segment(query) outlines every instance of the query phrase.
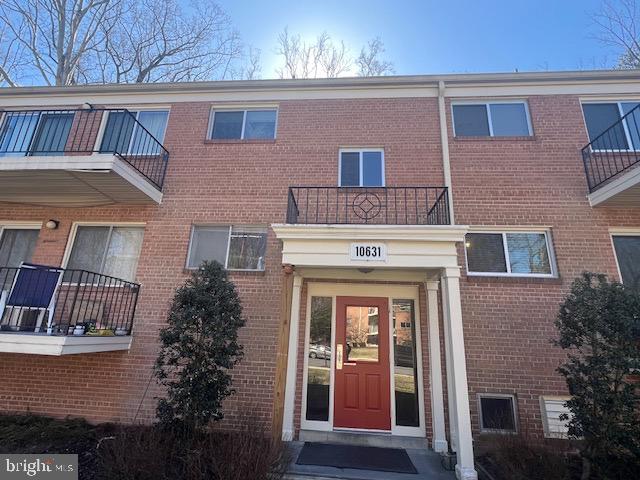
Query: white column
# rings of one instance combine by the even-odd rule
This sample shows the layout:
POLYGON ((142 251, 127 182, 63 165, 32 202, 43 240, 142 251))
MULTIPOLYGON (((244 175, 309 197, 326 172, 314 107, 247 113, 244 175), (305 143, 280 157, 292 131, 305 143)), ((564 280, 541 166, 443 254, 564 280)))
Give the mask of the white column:
POLYGON ((294 422, 295 400, 297 370, 298 340, 302 283, 302 278, 299 274, 294 273, 292 293, 288 346, 287 367, 285 389, 282 434, 283 441, 289 441, 293 440, 294 432, 294 422))
POLYGON ((448 448, 446 437, 445 426, 442 373, 439 325, 438 298, 438 290, 439 282, 427 280, 425 286, 427 294, 428 312, 429 361, 430 375, 430 384, 432 415, 433 445, 433 450, 437 452, 446 452, 448 448))
POLYGON ((441 290, 442 302, 445 351, 446 374, 449 422, 449 440, 452 451, 456 452, 458 447, 457 419, 456 410, 455 390, 453 382, 453 376, 451 372, 452 366, 452 355, 450 347, 449 349, 451 335, 451 331, 449 321, 449 314, 447 290, 447 284, 443 281, 441 284, 441 290))
POLYGON ((445 268, 443 272, 442 281, 446 286, 446 299, 448 318, 445 318, 445 324, 449 323, 449 338, 445 348, 451 352, 451 362, 447 369, 447 375, 452 377, 454 397, 454 410, 457 421, 457 454, 456 475, 459 480, 477 480, 477 473, 474 467, 473 442, 472 437, 467 378, 465 348, 464 341, 459 279, 460 275, 459 267, 445 268))

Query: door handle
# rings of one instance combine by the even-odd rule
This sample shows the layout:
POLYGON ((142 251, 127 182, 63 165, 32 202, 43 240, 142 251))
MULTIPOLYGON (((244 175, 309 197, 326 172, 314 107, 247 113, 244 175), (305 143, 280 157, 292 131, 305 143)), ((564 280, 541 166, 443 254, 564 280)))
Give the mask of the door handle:
POLYGON ((343 366, 343 347, 342 343, 337 345, 336 360, 336 368, 337 370, 341 370, 343 366))

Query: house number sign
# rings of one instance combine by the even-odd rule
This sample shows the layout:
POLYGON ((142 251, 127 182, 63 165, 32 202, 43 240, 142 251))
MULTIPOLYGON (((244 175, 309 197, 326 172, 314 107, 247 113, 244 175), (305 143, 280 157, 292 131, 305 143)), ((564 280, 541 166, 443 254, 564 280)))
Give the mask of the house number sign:
POLYGON ((378 261, 387 262, 387 251, 385 243, 370 243, 351 243, 350 250, 350 259, 353 261, 378 261))

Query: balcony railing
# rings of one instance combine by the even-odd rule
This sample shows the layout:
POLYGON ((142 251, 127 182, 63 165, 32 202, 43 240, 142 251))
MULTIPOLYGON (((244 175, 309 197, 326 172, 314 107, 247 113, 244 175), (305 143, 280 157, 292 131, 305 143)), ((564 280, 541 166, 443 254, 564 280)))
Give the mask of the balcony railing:
POLYGON ((619 120, 595 138, 581 150, 590 193, 594 191, 610 180, 635 167, 640 163, 640 104, 630 111, 619 120))
POLYGON ((170 154, 164 147, 136 118, 134 114, 125 109, 91 108, 83 109, 0 111, 0 157, 14 156, 59 155, 76 155, 98 153, 114 154, 130 165, 161 191, 170 154))
POLYGON ((0 267, 0 333, 15 332, 27 332, 54 335, 88 335, 103 336, 130 335, 134 318, 140 286, 135 283, 109 276, 83 270, 25 264, 19 268, 0 267))
POLYGON ((447 187, 337 187, 315 186, 294 186, 289 188, 286 222, 290 224, 361 224, 416 225, 450 225, 447 187))

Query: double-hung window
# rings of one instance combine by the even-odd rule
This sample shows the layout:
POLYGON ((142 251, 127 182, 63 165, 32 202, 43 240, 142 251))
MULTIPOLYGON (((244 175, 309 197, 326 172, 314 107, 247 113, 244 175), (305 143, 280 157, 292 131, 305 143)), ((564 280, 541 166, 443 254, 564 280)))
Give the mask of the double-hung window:
POLYGON ((612 237, 616 258, 622 282, 627 286, 632 288, 640 292, 640 232, 637 234, 614 234, 612 237))
POLYGON ((0 267, 18 267, 24 262, 30 262, 35 248, 39 233, 39 229, 29 228, 4 227, 0 226, 0 267))
POLYGON ((73 243, 66 266, 67 269, 75 269, 98 273, 132 282, 135 278, 145 228, 134 226, 97 226, 79 225, 76 229, 73 243))
POLYGON ((41 112, 25 111, 6 112, 3 116, 0 128, 0 156, 50 155, 62 155, 65 151, 75 112, 69 111, 45 111, 41 112))
POLYGON ((467 269, 469 275, 514 276, 551 277, 555 275, 549 237, 547 232, 521 232, 478 232, 468 233, 465 238, 467 269))
POLYGON ((116 110, 109 113, 102 139, 100 151, 104 153, 118 153, 122 155, 158 155, 161 151, 161 145, 164 140, 169 111, 165 110, 120 111, 116 110))
POLYGON ((592 147, 595 150, 640 150, 640 108, 636 109, 640 103, 636 101, 622 101, 616 102, 582 103, 583 112, 590 141, 593 142, 592 147), (620 121, 624 116, 624 121, 620 121))
POLYGON ((377 187, 384 186, 384 153, 382 149, 344 149, 340 151, 339 166, 339 186, 346 187, 377 187))
POLYGON ((532 129, 527 104, 523 101, 506 101, 504 102, 476 103, 456 103, 452 104, 454 132, 456 137, 490 137, 532 136, 532 129))
POLYGON ((210 139, 217 140, 221 139, 225 140, 235 139, 239 140, 248 139, 275 139, 277 118, 277 109, 250 109, 248 110, 213 110, 211 124, 210 139))
POLYGON ((225 269, 232 270, 264 271, 265 266, 265 257, 267 237, 267 230, 262 227, 236 226, 193 226, 187 262, 187 268, 192 269, 198 268, 205 261, 218 261, 225 269))

